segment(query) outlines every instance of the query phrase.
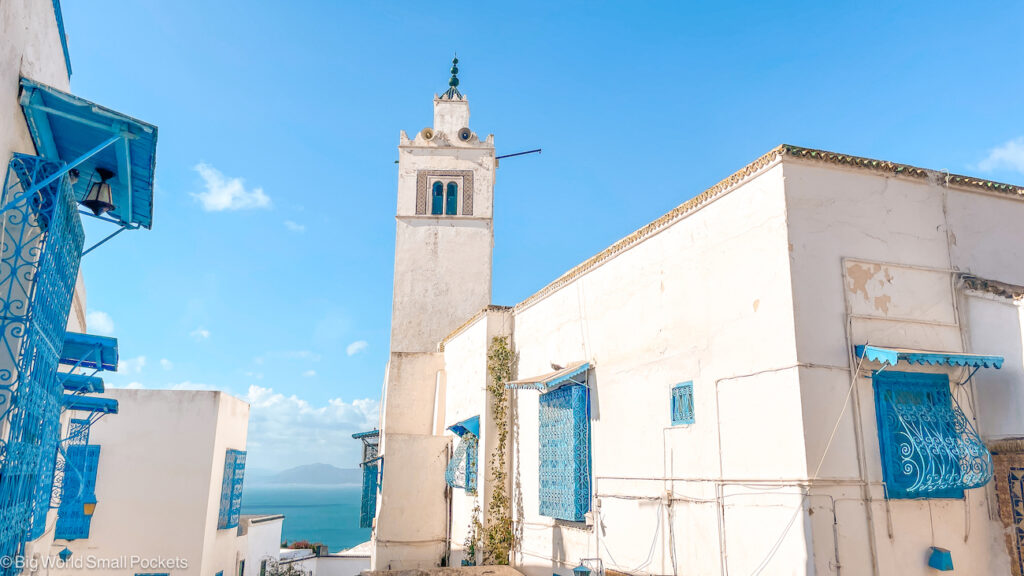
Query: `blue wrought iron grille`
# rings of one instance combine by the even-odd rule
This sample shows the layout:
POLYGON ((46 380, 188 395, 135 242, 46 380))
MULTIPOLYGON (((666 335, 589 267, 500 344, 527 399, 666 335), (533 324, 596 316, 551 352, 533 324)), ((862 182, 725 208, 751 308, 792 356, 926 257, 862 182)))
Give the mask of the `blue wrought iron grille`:
POLYGON ((539 459, 540 515, 570 521, 582 521, 590 508, 591 465, 590 454, 589 390, 581 385, 567 385, 541 395, 539 401, 539 459))
POLYGON ((469 494, 476 494, 477 484, 478 438, 470 432, 465 432, 461 438, 447 467, 445 476, 447 484, 455 488, 462 488, 469 494))
POLYGON ((230 449, 226 453, 218 520, 218 530, 238 527, 243 487, 246 452, 230 449))
POLYGON ((360 516, 360 527, 367 528, 372 528, 376 512, 377 493, 378 487, 379 470, 377 461, 372 461, 363 463, 362 494, 360 516))
POLYGON ((72 445, 67 448, 60 507, 59 505, 54 538, 70 540, 88 538, 91 525, 91 515, 85 515, 84 503, 90 499, 95 501, 95 491, 100 445, 72 445))
POLYGON ((1010 466, 1007 475, 1007 484, 1012 514, 1011 530, 1013 542, 1012 550, 1014 556, 1012 560, 1018 567, 1018 574, 1024 574, 1024 468, 1020 467, 1010 466))
POLYGON ((883 474, 889 498, 962 498, 964 490, 983 486, 991 480, 993 472, 991 456, 972 425, 951 396, 947 375, 935 374, 881 371, 873 377, 883 474))
POLYGON ((671 401, 671 417, 673 425, 692 424, 695 422, 694 406, 693 401, 693 386, 692 382, 686 382, 674 386, 672 390, 671 401))
MULTIPOLYGON (((81 256, 84 236, 69 182, 64 176, 28 195, 33 185, 60 170, 61 164, 30 155, 15 154, 9 163, 0 200, 0 301, 0 430, 7 430, 0 439, 0 557, 15 557, 22 554, 39 507, 49 507, 49 492, 40 489, 49 466, 53 461, 59 436, 62 388, 57 377, 57 367, 81 256)), ((21 570, 15 567, 0 567, 0 576, 16 574, 21 570)))

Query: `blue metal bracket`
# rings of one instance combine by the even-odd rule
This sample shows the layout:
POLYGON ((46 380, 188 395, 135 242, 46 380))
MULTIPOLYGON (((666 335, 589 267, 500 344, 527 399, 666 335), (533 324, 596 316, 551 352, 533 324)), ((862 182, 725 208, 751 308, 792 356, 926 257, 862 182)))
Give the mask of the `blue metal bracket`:
POLYGON ((93 250, 106 242, 111 239, 115 236, 126 230, 131 230, 136 229, 133 227, 121 226, 114 232, 110 234, 92 246, 85 250, 82 254, 83 257, 89 253, 93 250))

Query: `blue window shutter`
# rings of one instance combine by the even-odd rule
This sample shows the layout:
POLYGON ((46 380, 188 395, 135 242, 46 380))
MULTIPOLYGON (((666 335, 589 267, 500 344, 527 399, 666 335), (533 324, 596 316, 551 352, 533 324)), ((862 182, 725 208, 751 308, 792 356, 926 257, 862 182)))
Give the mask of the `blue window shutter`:
POLYGON ((447 184, 446 199, 446 215, 457 215, 457 185, 454 181, 447 184))
POLYGON ((232 488, 231 505, 229 523, 229 527, 237 527, 240 519, 240 513, 243 490, 243 485, 246 455, 246 451, 236 451, 234 474, 232 488))
POLYGON ((983 486, 991 479, 993 470, 990 454, 968 419, 960 410, 950 393, 947 374, 885 371, 874 374, 876 415, 884 481, 888 498, 963 498, 964 490, 983 486))
POLYGON ((671 397, 671 420, 673 425, 693 424, 695 421, 695 416, 693 400, 693 382, 684 382, 673 387, 671 397))
POLYGON ((39 479, 34 500, 34 509, 32 527, 29 537, 30 541, 39 538, 45 531, 45 525, 48 512, 50 508, 50 501, 52 497, 57 450, 55 445, 52 451, 42 458, 42 465, 39 475, 39 479))
POLYGON ((590 508, 591 458, 589 407, 589 390, 583 385, 567 385, 541 395, 539 403, 539 457, 540 515, 570 521, 583 521, 590 508))
POLYGON ((221 494, 218 512, 218 529, 227 529, 237 527, 239 521, 243 486, 246 452, 230 449, 226 451, 221 494))
POLYGON ((469 494, 475 494, 477 487, 478 438, 469 431, 462 435, 449 463, 446 470, 446 483, 454 488, 462 488, 469 494))
POLYGON ((439 180, 432 185, 432 206, 431 215, 442 215, 443 213, 444 194, 443 185, 439 180))
POLYGON ((61 501, 58 511, 58 516, 54 538, 70 540, 88 538, 92 517, 84 514, 83 505, 87 497, 94 497, 100 449, 99 445, 70 445, 67 450, 61 501))
MULTIPOLYGON (((376 502, 378 486, 378 465, 376 461, 371 463, 363 463, 362 495, 360 517, 360 527, 365 528, 372 528, 376 510, 376 502)), ((261 576, 264 568, 261 565, 261 576)))

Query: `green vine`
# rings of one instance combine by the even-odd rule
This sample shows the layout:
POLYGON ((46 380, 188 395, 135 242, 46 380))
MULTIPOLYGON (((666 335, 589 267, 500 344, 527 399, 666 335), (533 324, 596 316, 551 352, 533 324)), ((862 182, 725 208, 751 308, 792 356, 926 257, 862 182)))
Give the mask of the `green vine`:
POLYGON ((509 430, 509 398, 504 385, 512 379, 514 360, 514 354, 509 345, 509 337, 494 337, 488 351, 488 372, 490 379, 487 388, 490 397, 493 420, 497 434, 497 443, 489 458, 490 477, 492 484, 491 496, 483 542, 484 548, 484 565, 507 565, 514 545, 514 539, 510 501, 507 485, 507 445, 509 430))
POLYGON ((462 561, 462 566, 475 566, 478 549, 481 544, 481 533, 483 530, 480 520, 481 511, 478 500, 474 499, 474 505, 470 522, 464 542, 464 549, 465 557, 462 561))

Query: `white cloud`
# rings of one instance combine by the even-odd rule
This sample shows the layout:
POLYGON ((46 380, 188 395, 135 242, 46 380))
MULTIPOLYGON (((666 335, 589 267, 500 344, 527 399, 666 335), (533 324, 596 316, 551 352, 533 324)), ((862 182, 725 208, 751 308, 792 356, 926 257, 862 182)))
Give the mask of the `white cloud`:
POLYGON ((359 444, 351 439, 351 433, 373 429, 378 426, 379 405, 375 399, 360 399, 348 402, 338 398, 329 399, 325 405, 316 406, 294 395, 286 396, 268 388, 252 385, 244 399, 250 403, 250 419, 247 464, 253 467, 276 469, 313 462, 326 462, 342 467, 353 467, 357 464, 359 444))
POLYGON ((138 357, 120 359, 118 365, 118 372, 121 374, 136 374, 141 373, 146 364, 146 356, 136 356, 138 357))
POLYGON ((303 377, 307 377, 307 378, 316 376, 316 371, 311 369, 304 372, 302 373, 303 377))
POLYGON ((161 358, 159 362, 161 366, 164 370, 169 370, 173 369, 173 362, 165 358, 161 358))
POLYGON ((190 332, 190 336, 197 341, 201 341, 209 339, 211 333, 206 329, 201 326, 190 332))
POLYGON ((244 186, 244 180, 240 178, 226 178, 220 171, 209 165, 201 162, 194 167, 205 182, 206 191, 191 195, 199 200, 206 211, 217 211, 268 208, 271 204, 270 199, 261 188, 256 188, 247 190, 244 186))
POLYGON ((360 340, 351 343, 347 346, 346 350, 347 356, 352 356, 361 352, 365 351, 368 347, 368 342, 364 340, 360 340))
POLYGON ((245 376, 254 378, 258 380, 262 380, 264 376, 265 375, 261 372, 256 372, 251 371, 243 373, 245 376))
MULTIPOLYGON (((146 387, 139 382, 135 381, 136 382, 132 382, 122 388, 129 389, 143 389, 146 387)), ((111 385, 110 387, 116 388, 118 386, 115 386, 111 385)))
POLYGON ((300 233, 305 232, 306 228, 305 225, 300 224, 290 220, 284 221, 284 225, 287 229, 291 231, 300 233))
POLYGON ((978 163, 977 168, 982 171, 989 172, 1002 169, 1006 169, 1015 171, 1024 174, 1024 137, 1018 137, 990 150, 986 158, 978 163))
POLYGON ((86 318, 86 322, 87 328, 90 333, 107 336, 114 334, 114 323, 110 315, 104 312, 96 310, 87 311, 86 318))

